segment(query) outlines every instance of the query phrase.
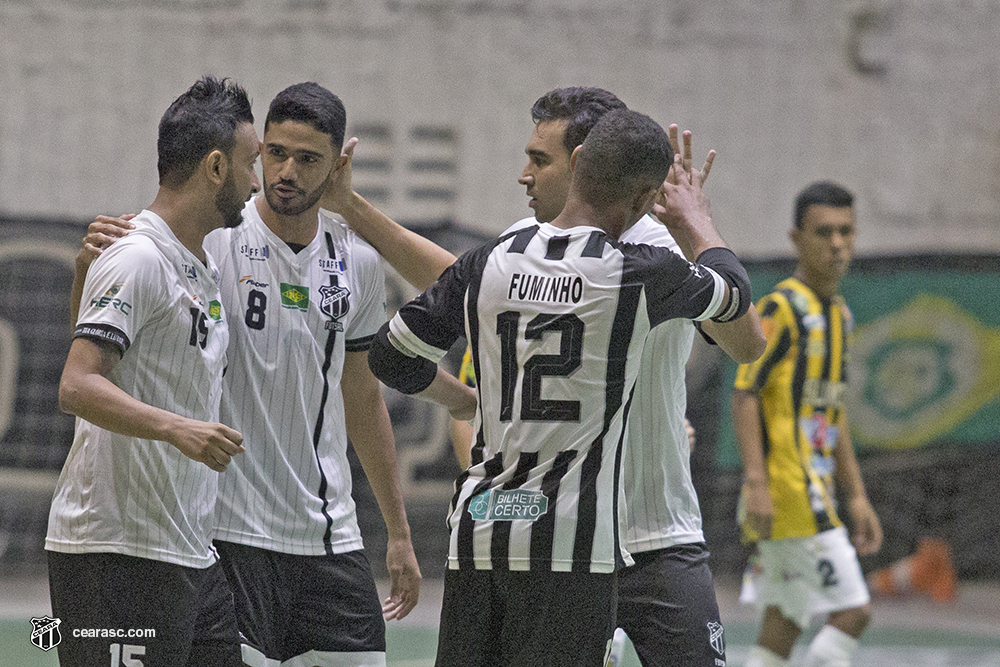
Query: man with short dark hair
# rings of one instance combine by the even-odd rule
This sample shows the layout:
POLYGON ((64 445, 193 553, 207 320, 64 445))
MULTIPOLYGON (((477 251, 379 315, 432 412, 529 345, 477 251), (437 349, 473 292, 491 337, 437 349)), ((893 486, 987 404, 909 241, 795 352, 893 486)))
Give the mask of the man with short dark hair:
POLYGON ((259 186, 254 168, 259 146, 247 93, 234 83, 205 77, 174 101, 160 121, 158 146, 160 186, 153 203, 132 220, 133 232, 94 262, 84 283, 78 270, 83 305, 60 385, 60 407, 78 417, 75 439, 54 492, 46 541, 53 614, 62 621, 61 665, 92 666, 110 664, 234 666, 242 664, 232 598, 211 544, 218 474, 243 453, 242 434, 218 421, 231 312, 222 305, 215 259, 201 247, 204 237, 214 229, 241 224, 240 208, 259 186), (88 637, 80 630, 155 631, 155 637, 88 637))
POLYGON ((855 228, 852 194, 839 185, 821 180, 806 187, 796 197, 791 237, 799 259, 794 274, 758 303, 768 343, 759 361, 739 368, 732 401, 734 424, 745 474, 741 498, 741 522, 746 538, 757 543, 758 558, 750 570, 741 599, 764 608, 762 627, 747 667, 779 667, 786 665, 796 640, 813 615, 829 614, 827 621, 810 645, 804 664, 810 667, 846 667, 870 618, 869 596, 857 557, 877 552, 882 542, 882 528, 869 502, 853 450, 845 406, 846 365, 853 320, 838 288, 853 255, 855 228), (834 505, 834 479, 844 492, 853 530, 850 540, 834 505))
POLYGON ((381 380, 407 393, 421 390, 434 376, 437 360, 468 329, 480 400, 471 467, 459 477, 449 519, 451 541, 436 665, 600 665, 613 632, 616 572, 628 559, 619 530, 619 466, 631 393, 637 377, 642 346, 651 327, 676 316, 697 319, 740 317, 746 310, 746 274, 713 228, 697 173, 664 183, 673 161, 668 137, 654 121, 633 111, 617 110, 605 114, 570 157, 571 177, 564 206, 552 222, 526 226, 462 256, 424 294, 406 306, 380 331, 369 361, 381 380), (691 264, 669 250, 618 243, 619 235, 653 207, 663 187, 662 216, 702 263, 691 264))
MULTIPOLYGON (((624 540, 637 563, 619 572, 618 624, 626 629, 644 666, 671 665, 676 661, 712 667, 725 658, 724 637, 703 535, 698 499, 691 479, 689 442, 685 426, 685 370, 696 328, 690 320, 672 319, 653 327, 644 350, 627 430, 629 439, 623 455, 623 481, 628 509, 624 540)), ((588 87, 559 88, 542 95, 532 107, 533 131, 525 150, 528 160, 519 180, 525 187, 536 216, 516 222, 504 234, 556 218, 564 207, 572 175, 570 157, 600 118, 612 110, 626 108, 624 103, 607 90, 588 87)), ((389 220, 357 195, 329 204, 345 214, 346 220, 371 242, 402 276, 420 289, 426 289, 455 258, 451 254, 389 220)), ((747 362, 758 357, 765 343, 754 307, 727 324, 707 320, 698 324, 736 361, 747 362)), ((686 254, 659 220, 647 214, 623 233, 620 241, 649 244, 686 254)), ((670 139, 675 152, 681 153, 683 171, 706 178, 714 151, 702 171, 691 169, 690 133, 683 133, 683 146, 676 137, 676 126, 670 126, 670 139)), ((468 466, 473 437, 471 432, 454 446, 463 468, 468 466)), ((463 366, 464 376, 474 369, 463 366)))
MULTIPOLYGON (((398 477, 394 439, 380 387, 367 365, 368 346, 385 317, 384 275, 378 254, 345 224, 320 209, 320 198, 340 169, 346 114, 339 97, 316 83, 300 83, 277 93, 268 110, 261 150, 264 196, 251 200, 244 209, 241 228, 208 236, 206 246, 218 257, 223 305, 233 313, 232 336, 221 413, 245 433, 247 453, 221 478, 215 543, 235 597, 238 620, 245 640, 243 658, 252 667, 286 664, 375 667, 385 665, 385 618, 403 618, 417 603, 420 579, 398 477), (349 435, 386 522, 390 597, 381 606, 357 523, 347 451, 349 435)), ((91 226, 93 246, 105 243, 102 233, 116 234, 110 219, 101 218, 91 226)))

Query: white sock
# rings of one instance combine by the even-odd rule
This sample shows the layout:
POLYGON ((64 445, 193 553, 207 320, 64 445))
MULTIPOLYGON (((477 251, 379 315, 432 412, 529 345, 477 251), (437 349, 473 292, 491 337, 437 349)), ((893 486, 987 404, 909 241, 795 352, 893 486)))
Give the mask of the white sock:
POLYGON ((745 667, 787 667, 789 662, 770 650, 755 644, 750 651, 748 659, 745 664, 745 667))
POLYGON ((852 656, 858 644, 858 640, 831 625, 824 625, 811 643, 804 662, 804 667, 849 667, 852 656))

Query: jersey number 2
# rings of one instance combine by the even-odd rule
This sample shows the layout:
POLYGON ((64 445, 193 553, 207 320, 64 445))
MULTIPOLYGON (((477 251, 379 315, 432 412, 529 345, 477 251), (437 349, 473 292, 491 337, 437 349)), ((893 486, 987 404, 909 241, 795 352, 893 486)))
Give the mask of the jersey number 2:
MULTIPOLYGON (((540 314, 528 323, 525 330, 525 340, 541 340, 546 332, 553 331, 560 333, 559 354, 534 354, 524 361, 523 368, 521 411, 520 416, 523 421, 580 421, 580 401, 541 399, 542 379, 547 376, 567 377, 581 366, 584 324, 574 313, 560 315, 550 314, 540 314)), ((517 340, 521 313, 517 311, 505 311, 497 315, 497 333, 501 342, 501 402, 499 419, 502 423, 512 419, 514 396, 519 369, 517 357, 517 340)))

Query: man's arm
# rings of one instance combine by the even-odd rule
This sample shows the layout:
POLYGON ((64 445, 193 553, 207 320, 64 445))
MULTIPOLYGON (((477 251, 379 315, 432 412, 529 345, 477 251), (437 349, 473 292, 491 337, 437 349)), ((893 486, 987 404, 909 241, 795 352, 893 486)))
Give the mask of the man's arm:
POLYGON ((339 165, 332 173, 320 205, 340 215, 361 236, 408 282, 419 290, 426 290, 455 259, 454 255, 427 239, 395 222, 351 189, 351 160, 358 138, 351 138, 344 146, 339 165))
POLYGON ((869 501, 854 450, 846 414, 846 410, 842 410, 837 426, 837 442, 834 452, 835 466, 837 483, 846 500, 846 505, 852 521, 852 542, 861 556, 875 554, 881 547, 883 534, 880 522, 869 501))
POLYGON ((164 441, 176 447, 186 456, 221 473, 234 455, 244 452, 241 434, 222 424, 204 422, 187 418, 144 403, 131 396, 109 380, 108 376, 119 361, 119 351, 113 345, 84 338, 76 338, 72 343, 59 386, 59 405, 63 411, 80 417, 102 428, 135 438, 164 441))
POLYGON ((421 575, 413 549, 398 472, 394 439, 388 412, 378 382, 368 367, 368 352, 346 352, 341 383, 347 432, 358 456, 377 501, 387 528, 388 538, 386 562, 390 578, 390 596, 383 602, 383 614, 387 620, 404 618, 418 602, 421 575))
POLYGON ((759 315, 754 305, 750 305, 748 311, 742 316, 730 322, 720 323, 709 320, 703 321, 700 328, 731 358, 738 363, 742 364, 751 363, 759 358, 766 346, 766 339, 761 328, 759 315))
POLYGON ((747 522, 760 539, 770 539, 773 514, 773 504, 769 489, 769 473, 763 450, 763 440, 759 414, 759 399, 756 395, 748 391, 736 389, 732 397, 732 416, 738 447, 744 470, 744 481, 743 490, 747 522))

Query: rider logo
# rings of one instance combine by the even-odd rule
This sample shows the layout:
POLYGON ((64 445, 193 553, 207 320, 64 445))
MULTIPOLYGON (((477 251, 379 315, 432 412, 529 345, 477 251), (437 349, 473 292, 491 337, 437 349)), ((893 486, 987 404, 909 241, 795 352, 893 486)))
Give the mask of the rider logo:
POLYGON ((30 619, 33 627, 30 638, 31 643, 45 652, 57 646, 61 641, 62 637, 58 627, 61 623, 61 619, 44 616, 43 617, 30 619))
POLYGON ((707 626, 709 633, 709 638, 710 644, 717 654, 721 656, 725 654, 725 646, 724 629, 722 625, 712 621, 708 621, 707 626))

